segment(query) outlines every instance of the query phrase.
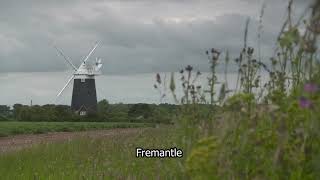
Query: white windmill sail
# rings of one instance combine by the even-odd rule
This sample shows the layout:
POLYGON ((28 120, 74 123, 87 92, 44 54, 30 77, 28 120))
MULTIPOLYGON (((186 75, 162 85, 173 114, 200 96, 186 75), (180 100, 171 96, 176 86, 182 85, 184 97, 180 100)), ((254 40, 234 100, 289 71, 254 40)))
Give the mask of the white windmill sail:
POLYGON ((101 58, 96 58, 96 60, 94 68, 95 74, 101 74, 101 70, 102 66, 101 58))
POLYGON ((57 94, 57 98, 60 96, 65 89, 70 83, 72 81, 74 77, 74 75, 72 75, 67 82, 60 92, 57 94))
POLYGON ((99 45, 99 44, 97 41, 94 46, 90 51, 86 57, 82 60, 82 62, 78 68, 72 63, 71 59, 62 52, 58 47, 54 45, 54 48, 58 51, 59 55, 63 57, 65 60, 70 66, 74 71, 74 72, 62 89, 59 92, 56 97, 56 101, 58 99, 71 82, 72 80, 80 77, 80 76, 83 77, 92 78, 93 76, 101 74, 100 70, 102 66, 101 59, 99 58, 97 58, 95 64, 93 65, 92 66, 86 63, 99 45))
POLYGON ((91 55, 95 50, 97 48, 99 44, 97 41, 96 43, 92 49, 83 61, 83 63, 87 63, 86 62, 89 58, 91 55))
POLYGON ((54 48, 58 51, 60 56, 62 56, 71 67, 76 71, 77 69, 72 63, 70 58, 67 56, 63 54, 62 50, 61 50, 56 46, 54 44, 54 48))

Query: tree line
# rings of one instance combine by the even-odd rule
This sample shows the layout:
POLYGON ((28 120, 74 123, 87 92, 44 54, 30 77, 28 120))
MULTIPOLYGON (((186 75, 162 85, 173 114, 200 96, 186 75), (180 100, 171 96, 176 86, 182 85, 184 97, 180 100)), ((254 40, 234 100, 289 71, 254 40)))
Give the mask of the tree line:
POLYGON ((66 105, 58 105, 48 104, 40 106, 41 105, 34 105, 32 106, 20 104, 15 104, 11 107, 6 105, 0 105, 0 121, 31 121, 35 122, 48 121, 57 121, 55 122, 64 121, 82 121, 105 122, 139 122, 162 123, 172 123, 172 115, 174 115, 176 111, 176 105, 166 104, 146 104, 142 103, 134 104, 125 104, 121 103, 115 104, 111 104, 106 100, 104 99, 98 102, 98 109, 97 113, 92 113, 85 116, 81 116, 77 114, 71 110, 70 106, 66 105))

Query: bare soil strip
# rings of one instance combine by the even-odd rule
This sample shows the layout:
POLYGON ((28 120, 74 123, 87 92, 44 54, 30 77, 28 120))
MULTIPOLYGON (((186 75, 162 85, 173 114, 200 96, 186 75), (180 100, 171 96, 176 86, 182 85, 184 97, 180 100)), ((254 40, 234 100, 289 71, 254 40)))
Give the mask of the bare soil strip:
POLYGON ((35 144, 58 142, 60 142, 69 141, 74 139, 86 137, 89 138, 112 138, 113 136, 120 135, 129 135, 138 133, 144 130, 141 128, 122 128, 124 129, 119 128, 119 129, 97 130, 92 131, 70 132, 53 132, 44 134, 28 135, 18 135, 7 137, 0 137, 0 153, 15 151, 24 148, 30 147, 35 144))

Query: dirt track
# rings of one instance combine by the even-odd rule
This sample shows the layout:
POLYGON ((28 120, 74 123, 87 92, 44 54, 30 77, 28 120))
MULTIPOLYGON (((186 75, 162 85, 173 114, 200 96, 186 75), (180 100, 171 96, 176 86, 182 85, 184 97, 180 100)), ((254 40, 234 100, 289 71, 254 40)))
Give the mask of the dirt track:
POLYGON ((134 134, 140 131, 142 131, 142 129, 136 128, 127 128, 123 129, 119 129, 99 130, 92 131, 72 132, 56 132, 43 134, 31 135, 19 135, 7 137, 1 137, 0 140, 0 153, 18 150, 24 148, 29 147, 35 144, 47 143, 56 142, 61 142, 70 140, 83 137, 95 138, 108 137, 112 137, 118 135, 127 135, 134 134))

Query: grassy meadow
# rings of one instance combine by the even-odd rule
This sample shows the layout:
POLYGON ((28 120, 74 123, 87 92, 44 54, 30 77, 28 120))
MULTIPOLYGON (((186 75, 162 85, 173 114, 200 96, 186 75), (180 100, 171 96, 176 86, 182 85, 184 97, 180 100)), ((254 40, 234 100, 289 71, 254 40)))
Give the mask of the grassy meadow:
POLYGON ((68 132, 77 131, 94 130, 103 129, 124 128, 131 128, 146 127, 150 127, 154 126, 154 124, 148 123, 143 123, 109 122, 12 122, 8 121, 6 122, 0 122, 0 137, 15 135, 20 134, 38 134, 50 132, 68 132))
POLYGON ((131 134, 115 134, 110 138, 90 139, 84 138, 62 143, 46 144, 37 145, 30 149, 25 149, 18 152, 0 154, 0 169, 1 179, 7 180, 16 179, 100 179, 151 179, 155 178, 164 179, 168 179, 183 178, 182 168, 183 164, 183 159, 159 159, 155 158, 149 159, 135 158, 135 147, 154 148, 163 148, 170 147, 175 144, 173 128, 169 126, 160 127, 160 128, 142 129, 139 133, 131 134))

